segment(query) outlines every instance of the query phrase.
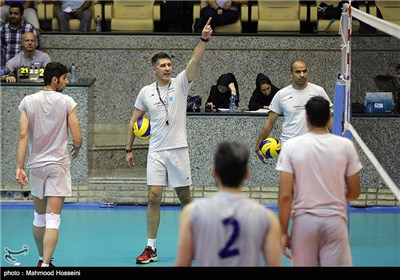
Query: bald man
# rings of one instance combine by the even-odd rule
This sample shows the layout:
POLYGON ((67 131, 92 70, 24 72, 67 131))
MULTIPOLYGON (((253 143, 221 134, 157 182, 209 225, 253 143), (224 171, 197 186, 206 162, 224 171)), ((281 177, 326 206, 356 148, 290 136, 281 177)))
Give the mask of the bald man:
POLYGON ((7 62, 5 68, 3 68, 4 75, 1 76, 1 80, 10 83, 15 83, 17 74, 15 70, 23 66, 30 67, 34 65, 37 67, 45 67, 51 60, 48 54, 44 52, 40 51, 36 49, 36 45, 37 39, 35 34, 31 32, 25 32, 22 36, 21 45, 22 43, 23 50, 7 62))
MULTIPOLYGON (((300 59, 295 59, 290 66, 290 77, 292 81, 291 85, 283 88, 277 92, 273 98, 269 107, 270 111, 268 116, 262 128, 255 146, 255 151, 260 160, 264 163, 268 162, 262 153, 260 147, 260 143, 269 136, 279 115, 283 115, 284 119, 280 140, 282 145, 289 139, 303 134, 308 132, 305 115, 305 105, 310 98, 314 96, 321 96, 329 101, 330 106, 333 106, 326 91, 321 86, 308 82, 308 78, 309 76, 307 63, 300 59)), ((330 120, 327 125, 330 132, 332 130, 332 121, 330 120)))

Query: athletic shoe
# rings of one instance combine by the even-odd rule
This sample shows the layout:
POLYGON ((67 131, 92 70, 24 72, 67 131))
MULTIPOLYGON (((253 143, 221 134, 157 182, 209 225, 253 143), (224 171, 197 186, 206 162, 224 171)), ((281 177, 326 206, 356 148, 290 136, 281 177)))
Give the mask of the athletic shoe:
MULTIPOLYGON (((37 266, 38 267, 42 267, 42 265, 43 261, 41 260, 39 260, 37 266)), ((52 263, 52 259, 49 264, 49 267, 55 267, 52 263)))
POLYGON ((136 263, 139 264, 147 264, 150 262, 156 262, 158 261, 157 254, 157 249, 153 250, 151 246, 146 246, 144 250, 141 255, 139 255, 136 259, 136 263))

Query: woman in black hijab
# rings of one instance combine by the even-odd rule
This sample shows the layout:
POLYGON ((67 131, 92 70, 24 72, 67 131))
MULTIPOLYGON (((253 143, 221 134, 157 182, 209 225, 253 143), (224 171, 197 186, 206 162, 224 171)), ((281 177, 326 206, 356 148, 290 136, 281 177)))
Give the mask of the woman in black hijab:
POLYGON ((256 87, 252 95, 248 106, 250 111, 255 111, 259 109, 268 109, 273 97, 275 96, 276 92, 281 90, 274 85, 273 85, 269 77, 261 73, 259 73, 256 78, 256 87))
POLYGON ((237 81, 235 77, 232 73, 228 73, 220 76, 217 81, 217 84, 211 87, 209 96, 206 102, 206 107, 210 107, 214 111, 220 108, 228 109, 230 101, 231 94, 236 95, 236 107, 239 103, 239 89, 237 81))

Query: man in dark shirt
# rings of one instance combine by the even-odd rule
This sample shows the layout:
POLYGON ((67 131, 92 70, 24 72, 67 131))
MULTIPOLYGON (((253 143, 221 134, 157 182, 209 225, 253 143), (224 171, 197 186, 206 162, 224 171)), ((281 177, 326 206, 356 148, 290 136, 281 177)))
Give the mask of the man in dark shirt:
POLYGON ((17 54, 22 51, 22 46, 21 42, 22 38, 22 34, 26 32, 31 32, 35 34, 36 38, 36 49, 40 49, 39 32, 35 29, 33 25, 23 20, 23 14, 24 8, 20 3, 16 2, 10 4, 9 13, 9 22, 5 24, 0 26, 1 42, 1 66, 4 66, 6 62, 12 58, 17 54))

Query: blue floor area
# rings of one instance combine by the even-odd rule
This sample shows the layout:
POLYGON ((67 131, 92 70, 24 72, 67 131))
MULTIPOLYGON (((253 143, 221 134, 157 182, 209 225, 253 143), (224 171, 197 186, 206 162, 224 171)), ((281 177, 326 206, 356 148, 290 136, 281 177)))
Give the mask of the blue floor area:
MULTIPOLYGON (((176 206, 162 206, 161 221, 157 243, 159 262, 143 265, 136 265, 135 259, 143 250, 146 243, 146 206, 124 206, 118 205, 113 208, 101 208, 99 204, 66 203, 63 210, 59 241, 54 256, 54 264, 59 267, 169 267, 173 266, 176 254, 180 208, 176 206)), ((400 207, 383 207, 355 208, 351 207, 350 212, 350 241, 354 266, 365 267, 400 267, 400 207)), ((32 234, 33 206, 31 202, 23 203, 16 203, 2 202, 0 206, 1 220, 1 266, 8 267, 17 265, 24 266, 35 266, 38 258, 32 234)), ((282 257, 285 266, 290 266, 290 262, 286 258, 282 257)), ((268 205, 268 207, 276 212, 276 205, 268 205)))

